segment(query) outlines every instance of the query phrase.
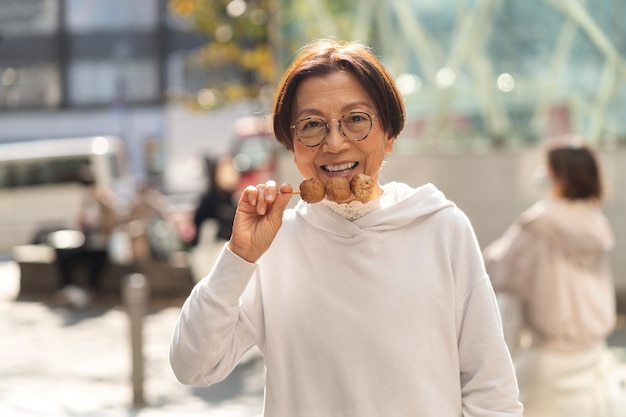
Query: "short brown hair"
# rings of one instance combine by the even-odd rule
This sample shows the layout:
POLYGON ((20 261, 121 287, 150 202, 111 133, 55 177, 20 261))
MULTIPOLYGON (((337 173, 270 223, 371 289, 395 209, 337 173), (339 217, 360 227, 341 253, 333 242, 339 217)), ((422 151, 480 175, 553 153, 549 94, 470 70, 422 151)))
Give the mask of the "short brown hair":
POLYGON ((548 151, 548 164, 553 176, 556 181, 559 181, 562 186, 562 196, 567 199, 571 200, 594 199, 601 199, 603 193, 601 175, 597 160, 592 150, 588 147, 584 145, 575 145, 554 148, 548 151))
POLYGON ((276 139, 288 149, 293 151, 292 115, 295 98, 298 86, 305 79, 312 76, 326 75, 338 71, 349 71, 354 74, 365 89, 374 103, 383 130, 392 137, 397 137, 404 127, 405 117, 404 103, 401 95, 391 75, 369 48, 359 43, 326 39, 322 39, 313 42, 301 49, 294 61, 288 69, 279 84, 273 107, 273 128, 276 139))

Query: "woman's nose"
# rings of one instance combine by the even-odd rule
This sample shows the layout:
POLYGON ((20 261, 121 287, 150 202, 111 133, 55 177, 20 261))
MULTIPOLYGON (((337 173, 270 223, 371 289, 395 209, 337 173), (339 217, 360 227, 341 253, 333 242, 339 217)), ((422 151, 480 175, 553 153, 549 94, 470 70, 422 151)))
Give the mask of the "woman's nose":
POLYGON ((345 137, 341 131, 339 122, 335 120, 331 120, 328 124, 328 129, 327 134, 322 146, 325 146, 326 150, 331 152, 335 152, 343 149, 350 145, 346 143, 351 141, 345 137))

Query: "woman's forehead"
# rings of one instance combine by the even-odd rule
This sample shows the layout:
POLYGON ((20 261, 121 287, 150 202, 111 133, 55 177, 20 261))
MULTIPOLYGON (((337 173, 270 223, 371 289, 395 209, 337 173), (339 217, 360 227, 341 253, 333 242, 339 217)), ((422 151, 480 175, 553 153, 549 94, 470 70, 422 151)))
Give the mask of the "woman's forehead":
POLYGON ((296 92, 294 107, 294 117, 298 118, 303 115, 324 115, 329 112, 333 113, 337 116, 356 109, 360 109, 364 111, 372 110, 374 107, 371 97, 355 75, 350 72, 339 72, 329 73, 331 74, 311 76, 301 82, 296 92))

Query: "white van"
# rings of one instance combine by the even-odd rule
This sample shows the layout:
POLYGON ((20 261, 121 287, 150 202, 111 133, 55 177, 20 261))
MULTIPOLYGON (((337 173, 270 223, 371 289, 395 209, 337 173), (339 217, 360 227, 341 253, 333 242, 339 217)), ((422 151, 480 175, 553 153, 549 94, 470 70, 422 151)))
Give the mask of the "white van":
POLYGON ((0 255, 9 253, 14 246, 33 243, 39 234, 47 230, 73 227, 80 206, 81 188, 79 181, 79 171, 86 165, 90 165, 97 182, 110 186, 116 193, 128 188, 128 172, 126 168, 126 156, 122 139, 112 136, 86 137, 0 143, 0 255))

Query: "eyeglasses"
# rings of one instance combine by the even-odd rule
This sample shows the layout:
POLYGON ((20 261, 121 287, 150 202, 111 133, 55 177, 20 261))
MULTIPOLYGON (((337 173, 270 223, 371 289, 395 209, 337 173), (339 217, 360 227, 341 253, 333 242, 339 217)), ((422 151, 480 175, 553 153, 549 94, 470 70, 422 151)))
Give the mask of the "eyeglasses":
MULTIPOLYGON (((324 119, 313 117, 307 117, 296 122, 291 128, 295 130, 296 137, 301 143, 307 147, 316 147, 322 144, 330 130, 329 123, 324 119)), ((372 119, 378 115, 370 115, 365 112, 351 112, 344 115, 338 120, 339 130, 346 138, 356 142, 361 141, 367 138, 372 128, 372 119)))

